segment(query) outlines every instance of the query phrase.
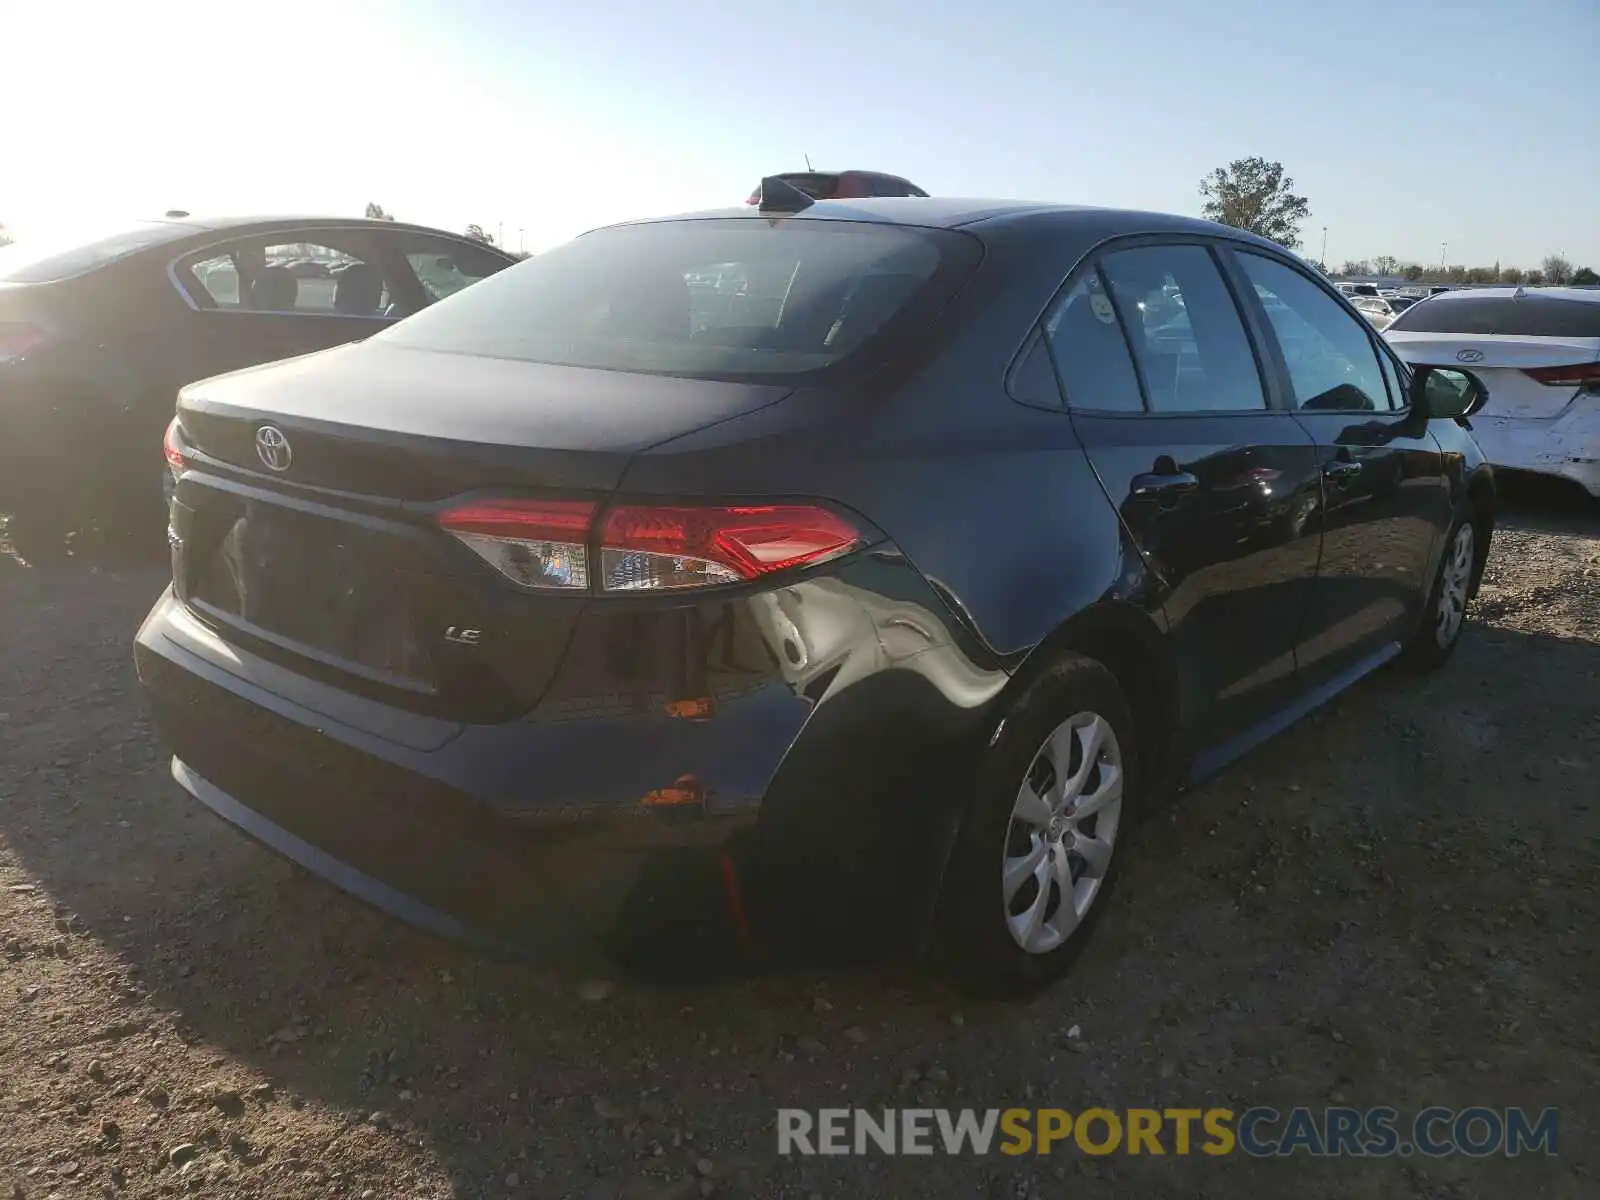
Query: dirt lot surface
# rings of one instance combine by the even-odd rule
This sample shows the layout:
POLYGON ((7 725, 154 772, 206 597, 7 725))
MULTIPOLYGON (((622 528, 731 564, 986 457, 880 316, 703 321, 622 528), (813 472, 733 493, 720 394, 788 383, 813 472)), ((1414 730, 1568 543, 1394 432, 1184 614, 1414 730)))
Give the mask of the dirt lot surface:
POLYGON ((31 569, 0 562, 0 1199, 177 1195, 304 1197, 1025 1197, 1066 1195, 1359 1197, 1600 1196, 1600 981, 1595 936, 1600 904, 1600 513, 1542 504, 1508 514, 1466 640, 1446 671, 1425 680, 1386 670, 1147 823, 1107 918, 1068 981, 1026 1004, 977 1004, 891 968, 777 976, 666 989, 624 981, 613 986, 476 958, 379 917, 253 845, 176 790, 136 697, 129 638, 164 579, 151 567, 31 569), (1090 1156, 1068 1147, 1047 1158, 778 1158, 778 1106, 1317 1107, 1336 1104, 1561 1109, 1559 1157, 1338 1160, 1090 1156))

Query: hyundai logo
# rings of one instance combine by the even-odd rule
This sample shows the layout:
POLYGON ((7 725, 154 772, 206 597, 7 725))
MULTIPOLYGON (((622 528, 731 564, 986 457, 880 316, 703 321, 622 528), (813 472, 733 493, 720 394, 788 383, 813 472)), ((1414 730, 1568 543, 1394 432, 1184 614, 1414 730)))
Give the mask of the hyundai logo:
POLYGON ((1464 363, 1474 363, 1482 361, 1484 357, 1484 352, 1476 349, 1464 349, 1457 352, 1456 357, 1457 360, 1464 363))
POLYGON ((292 450, 288 439, 281 430, 271 425, 264 425, 258 429, 255 435, 255 448, 261 462, 270 470, 280 472, 287 470, 292 462, 292 450))

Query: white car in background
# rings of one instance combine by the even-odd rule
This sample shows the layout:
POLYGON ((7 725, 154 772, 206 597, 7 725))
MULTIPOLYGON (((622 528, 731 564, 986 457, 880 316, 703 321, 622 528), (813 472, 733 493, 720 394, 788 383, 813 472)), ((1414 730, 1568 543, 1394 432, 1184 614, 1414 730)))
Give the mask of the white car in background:
POLYGON ((1600 498, 1600 292, 1571 288, 1498 287, 1444 292, 1412 306, 1390 322, 1383 336, 1409 364, 1468 368, 1482 380, 1490 393, 1486 406, 1472 418, 1475 438, 1494 467, 1568 478, 1600 498))
POLYGON ((1398 316, 1417 301, 1414 297, 1406 297, 1392 292, 1387 294, 1374 297, 1356 296, 1351 298, 1352 305, 1363 315, 1374 328, 1380 331, 1386 330, 1398 316))

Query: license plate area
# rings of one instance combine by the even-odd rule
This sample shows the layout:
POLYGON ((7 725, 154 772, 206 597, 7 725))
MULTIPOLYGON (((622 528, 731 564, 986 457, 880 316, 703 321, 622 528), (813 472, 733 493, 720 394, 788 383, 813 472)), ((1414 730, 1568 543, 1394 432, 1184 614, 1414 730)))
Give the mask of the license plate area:
POLYGON ((260 499, 214 494, 202 512, 193 514, 184 552, 184 599, 206 618, 236 627, 268 643, 391 685, 430 691, 435 676, 423 612, 419 611, 420 582, 407 567, 404 540, 363 524, 330 519, 260 499))

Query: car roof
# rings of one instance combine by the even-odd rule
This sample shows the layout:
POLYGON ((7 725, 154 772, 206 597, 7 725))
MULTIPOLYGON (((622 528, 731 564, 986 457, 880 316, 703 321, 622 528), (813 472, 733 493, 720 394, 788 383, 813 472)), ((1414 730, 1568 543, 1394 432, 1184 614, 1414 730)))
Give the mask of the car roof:
POLYGON ((799 212, 777 214, 749 205, 666 216, 623 223, 633 225, 672 221, 723 219, 758 219, 855 221, 928 228, 969 229, 981 225, 985 236, 1005 230, 1042 226, 1068 226, 1104 236, 1140 232, 1167 232, 1219 236, 1281 250, 1276 244, 1246 232, 1198 218, 1136 210, 1005 199, 942 197, 889 197, 815 201, 799 212))
POLYGON ((164 221, 175 226, 175 237, 198 231, 225 232, 261 227, 324 227, 331 226, 397 229, 443 235, 465 241, 464 235, 431 226, 373 218, 301 213, 297 214, 264 214, 211 216, 189 215, 164 221))
POLYGON ((1524 285, 1520 286, 1494 286, 1455 288, 1436 294, 1431 300, 1448 302, 1460 299, 1474 299, 1535 300, 1546 299, 1600 304, 1600 292, 1578 287, 1524 285))

